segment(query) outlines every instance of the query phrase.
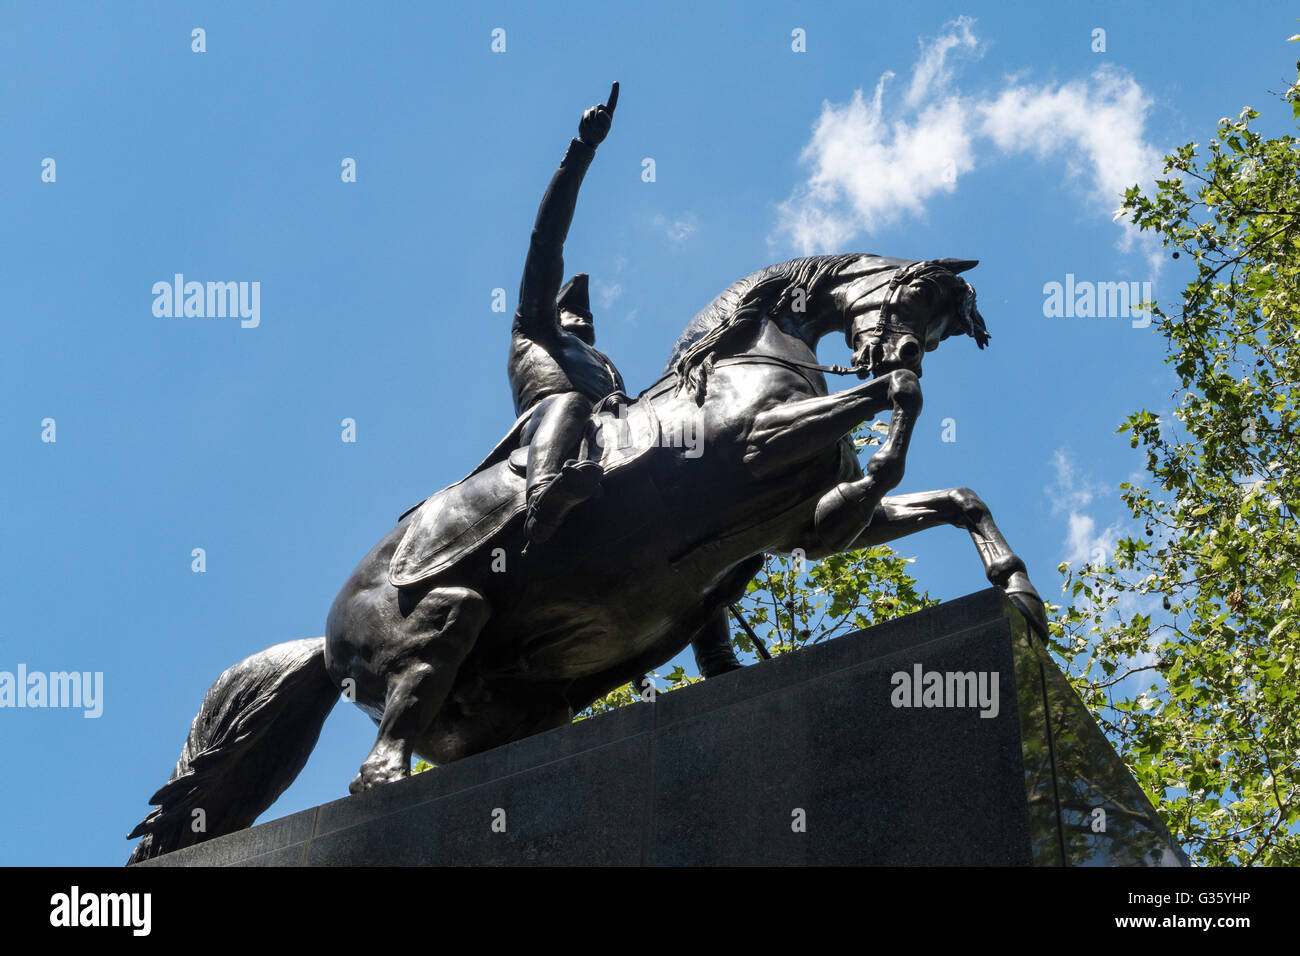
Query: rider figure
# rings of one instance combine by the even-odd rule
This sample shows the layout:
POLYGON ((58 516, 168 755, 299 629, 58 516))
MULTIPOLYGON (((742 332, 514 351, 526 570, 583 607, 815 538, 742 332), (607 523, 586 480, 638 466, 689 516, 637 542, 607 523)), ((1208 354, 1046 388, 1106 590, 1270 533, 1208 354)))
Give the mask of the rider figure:
POLYGON ((528 446, 525 534, 529 542, 544 542, 554 533, 569 510, 595 493, 604 471, 598 462, 575 460, 593 405, 613 392, 623 392, 624 382, 611 361, 594 347, 594 322, 589 306, 588 275, 579 273, 560 289, 563 272, 562 248, 575 210, 578 191, 594 153, 610 129, 619 89, 615 82, 608 103, 588 109, 581 119, 578 138, 573 139, 542 200, 530 241, 512 333, 507 371, 517 416, 534 409, 522 439, 528 446))

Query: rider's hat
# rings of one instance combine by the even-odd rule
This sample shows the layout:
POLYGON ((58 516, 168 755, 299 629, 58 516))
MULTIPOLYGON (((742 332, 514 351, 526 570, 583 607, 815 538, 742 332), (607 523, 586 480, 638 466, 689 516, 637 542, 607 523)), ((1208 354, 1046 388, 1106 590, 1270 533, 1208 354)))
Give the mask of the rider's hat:
POLYGON ((577 273, 562 288, 556 298, 557 309, 583 316, 590 320, 593 318, 590 307, 588 283, 590 278, 587 273, 577 273))

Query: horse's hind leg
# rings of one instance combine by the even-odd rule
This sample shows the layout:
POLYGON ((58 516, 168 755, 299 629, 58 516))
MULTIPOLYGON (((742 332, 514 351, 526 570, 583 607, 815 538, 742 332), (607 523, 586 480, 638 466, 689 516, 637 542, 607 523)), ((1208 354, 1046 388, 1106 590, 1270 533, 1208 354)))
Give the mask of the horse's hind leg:
POLYGON ((733 570, 717 591, 716 597, 720 605, 691 639, 698 671, 707 679, 741 668, 741 664, 737 658, 731 640, 731 631, 727 608, 740 600, 745 595, 748 583, 763 566, 765 556, 759 555, 747 560, 733 570))
POLYGON ((430 727, 451 690, 460 665, 473 646, 489 615, 487 602, 477 591, 461 588, 433 588, 409 609, 402 607, 403 621, 388 638, 371 668, 386 676, 387 691, 376 743, 349 787, 354 794, 408 776, 414 742, 430 727))

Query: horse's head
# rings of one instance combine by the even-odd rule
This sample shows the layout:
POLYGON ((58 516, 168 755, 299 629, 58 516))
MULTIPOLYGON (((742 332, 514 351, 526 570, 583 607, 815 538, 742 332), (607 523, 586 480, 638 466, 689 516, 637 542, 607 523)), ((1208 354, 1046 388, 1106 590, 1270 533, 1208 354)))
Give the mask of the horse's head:
POLYGON ((729 286, 693 319, 676 341, 665 374, 676 373, 680 388, 690 386, 698 403, 704 400, 709 367, 715 358, 739 355, 754 345, 765 321, 776 321, 784 331, 804 341, 815 353, 818 342, 830 333, 843 334, 854 356, 854 366, 862 377, 877 376, 902 367, 920 373, 922 355, 952 334, 970 334, 983 349, 989 337, 975 304, 975 290, 956 274, 977 265, 976 261, 951 259, 910 261, 865 254, 841 254, 799 258, 761 269, 729 286))
POLYGON ((935 350, 941 341, 954 334, 972 335, 982 350, 990 337, 976 306, 974 288, 957 274, 978 265, 976 260, 941 259, 913 262, 896 269, 887 281, 883 281, 877 265, 857 275, 851 265, 842 275, 847 280, 837 288, 835 297, 843 319, 846 341, 853 354, 853 365, 863 377, 882 375, 897 369, 908 369, 920 375, 924 352, 935 350))

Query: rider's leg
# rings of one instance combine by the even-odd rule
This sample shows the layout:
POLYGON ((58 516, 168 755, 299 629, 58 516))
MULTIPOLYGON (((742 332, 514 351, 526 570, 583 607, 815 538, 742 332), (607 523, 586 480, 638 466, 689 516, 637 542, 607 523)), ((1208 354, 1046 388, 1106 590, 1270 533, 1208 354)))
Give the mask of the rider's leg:
POLYGON ((527 485, 528 514, 524 530, 530 541, 542 542, 551 536, 571 508, 593 495, 599 484, 602 470, 597 462, 574 462, 593 404, 580 393, 572 392, 547 397, 535 410, 524 437, 528 444, 527 485))
POLYGON ((430 590, 405 614, 394 635, 394 641, 383 649, 384 660, 371 661, 375 672, 388 674, 387 693, 377 740, 349 789, 355 793, 408 776, 414 742, 431 726, 451 689, 462 661, 474 644, 489 615, 487 601, 474 590, 447 587, 430 590))

